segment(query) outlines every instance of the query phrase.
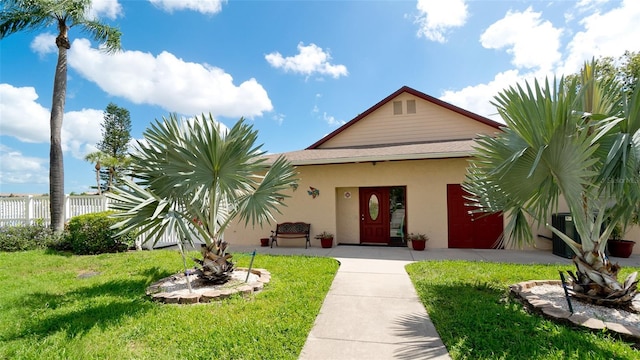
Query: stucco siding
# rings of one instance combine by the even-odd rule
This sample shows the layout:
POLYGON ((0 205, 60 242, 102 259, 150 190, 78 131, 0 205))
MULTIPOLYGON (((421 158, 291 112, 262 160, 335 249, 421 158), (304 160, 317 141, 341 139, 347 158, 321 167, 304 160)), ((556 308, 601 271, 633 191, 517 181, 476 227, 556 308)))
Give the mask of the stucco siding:
MULTIPOLYGON (((295 221, 302 221, 310 223, 312 236, 326 230, 334 234, 336 243, 347 244, 359 244, 359 187, 394 186, 406 186, 406 223, 407 231, 425 233, 430 237, 427 248, 448 248, 447 190, 447 184, 463 183, 467 159, 435 159, 430 160, 399 161, 377 162, 374 166, 372 162, 330 165, 299 166, 299 186, 297 190, 289 189, 286 194, 292 196, 285 199, 286 206, 281 208, 282 214, 276 214, 276 222, 295 221), (318 189, 320 194, 315 199, 309 195, 310 187, 318 189), (345 192, 349 192, 351 196, 345 196, 345 192)), ((258 246, 260 238, 269 236, 271 229, 275 228, 275 223, 261 227, 235 223, 225 234, 225 239, 232 244, 251 245, 258 246)), ((543 238, 536 238, 535 245, 524 247, 551 250, 551 241, 543 238)), ((304 247, 303 239, 281 239, 278 245, 304 247)), ((640 228, 636 226, 628 231, 625 238, 640 241, 640 228)), ((544 228, 533 228, 534 237, 540 234, 551 237, 550 231, 544 228)), ((311 239, 312 246, 319 247, 319 240, 311 239)), ((558 211, 566 211, 566 207, 563 203, 558 211)), ((633 253, 639 253, 640 249, 636 247, 633 253)), ((505 224, 509 221, 509 217, 504 217, 505 224)))
POLYGON ((355 226, 359 221, 360 214, 359 209, 359 187, 338 187, 336 190, 336 233, 340 235, 340 243, 345 244, 359 244, 360 240, 360 235, 358 226, 355 226))
MULTIPOLYGON (((282 213, 276 216, 276 222, 293 221, 310 222, 312 235, 325 231, 334 233, 336 243, 359 243, 359 202, 357 188, 362 187, 387 186, 406 186, 406 198, 407 214, 406 225, 409 232, 425 233, 431 238, 426 247, 435 248, 448 248, 446 185, 450 183, 461 183, 464 179, 466 159, 438 159, 432 160, 398 161, 371 163, 307 166, 298 167, 300 178, 299 189, 286 191, 290 198, 285 199, 286 207, 281 208, 282 213), (307 193, 311 187, 318 189, 320 194, 315 199, 307 193), (344 191, 350 191, 352 196, 345 198, 344 191)), ((224 234, 228 242, 246 245, 258 244, 260 238, 269 235, 269 230, 276 225, 252 228, 249 224, 245 229, 244 224, 236 224, 224 234)), ((299 240, 278 241, 281 246, 304 246, 303 241, 299 240)), ((312 246, 319 246, 318 240, 312 240, 312 246)))
MULTIPOLYGON (((635 241, 636 243, 640 242, 640 226, 638 225, 637 225, 629 227, 626 232, 623 236, 623 239, 635 241)), ((636 244, 638 246, 634 246, 633 250, 633 254, 636 254, 640 253, 640 245, 636 244)))
POLYGON ((419 142, 428 142, 474 138, 479 134, 494 134, 497 130, 492 127, 407 93, 403 93, 370 114, 365 118, 349 127, 324 143, 319 148, 333 148, 419 142), (416 101, 416 114, 407 114, 407 101, 416 101), (399 115, 394 115, 394 101, 401 101, 403 108, 403 113, 399 115))

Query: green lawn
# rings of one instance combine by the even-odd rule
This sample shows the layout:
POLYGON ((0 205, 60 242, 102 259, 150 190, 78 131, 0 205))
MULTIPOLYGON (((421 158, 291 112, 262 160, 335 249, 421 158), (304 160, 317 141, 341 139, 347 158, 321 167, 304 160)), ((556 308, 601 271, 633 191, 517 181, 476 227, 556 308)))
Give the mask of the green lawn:
MULTIPOLYGON (((68 256, 37 251, 0 254, 0 359, 297 359, 337 270, 338 262, 329 258, 257 255, 253 267, 268 269, 272 275, 271 282, 249 300, 237 296, 225 301, 195 305, 165 305, 150 301, 144 294, 145 288, 154 281, 181 271, 182 260, 178 252, 170 251, 135 252, 90 256, 68 256), (78 276, 92 272, 100 273, 91 277, 78 276)), ((248 267, 250 254, 233 254, 238 266, 248 267)))
MULTIPOLYGON (((572 270, 572 266, 502 264, 462 261, 426 261, 409 264, 407 270, 428 313, 453 359, 640 359, 640 351, 636 350, 628 343, 618 340, 606 332, 596 333, 557 324, 526 312, 521 305, 508 296, 508 285, 534 279, 559 279, 558 270, 572 270)), ((624 279, 628 273, 639 269, 624 268, 619 278, 624 279)))
MULTIPOLYGON (((338 268, 338 263, 330 258, 257 255, 253 267, 267 268, 272 274, 272 282, 248 301, 238 296, 225 301, 196 305, 165 305, 150 301, 144 294, 145 287, 159 279, 181 271, 181 257, 174 251, 133 252, 92 256, 69 256, 36 251, 0 254, 0 359, 297 359, 338 268), (99 273, 88 278, 82 275, 99 273)), ((569 270, 569 266, 519 265, 456 261, 429 261, 410 264, 407 268, 421 299, 452 357, 456 359, 639 359, 640 351, 607 333, 594 333, 557 324, 526 312, 520 304, 510 299, 507 292, 509 284, 532 279, 556 279, 560 270, 569 270)), ((234 254, 238 266, 248 267, 250 254, 234 254)), ((623 268, 622 278, 631 271, 640 269, 623 268)))

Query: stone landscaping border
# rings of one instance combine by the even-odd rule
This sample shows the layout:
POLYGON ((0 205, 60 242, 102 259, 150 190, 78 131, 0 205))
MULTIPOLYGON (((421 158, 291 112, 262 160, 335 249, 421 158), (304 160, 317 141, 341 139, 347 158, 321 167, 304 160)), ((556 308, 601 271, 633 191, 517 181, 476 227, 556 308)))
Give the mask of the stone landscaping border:
MULTIPOLYGON (((255 282, 241 284, 236 287, 218 290, 211 290, 200 293, 187 293, 179 294, 175 293, 163 292, 161 288, 162 284, 170 279, 183 278, 186 276, 181 273, 164 278, 148 286, 146 290, 146 295, 151 297, 152 300, 168 304, 187 304, 208 303, 212 301, 217 301, 225 299, 235 294, 239 294, 244 297, 248 297, 257 292, 262 290, 265 284, 269 283, 271 278, 270 272, 264 269, 251 269, 251 273, 259 277, 255 282)), ((234 270, 248 271, 248 268, 237 268, 234 270)))
POLYGON ((543 316, 554 321, 574 326, 586 328, 592 331, 601 332, 604 328, 614 333, 626 340, 638 343, 640 342, 640 331, 632 327, 621 324, 588 317, 587 316, 574 314, 566 310, 553 306, 550 302, 541 299, 529 290, 534 287, 544 285, 562 285, 561 280, 533 280, 515 284, 510 286, 510 291, 517 299, 521 300, 526 307, 543 316))

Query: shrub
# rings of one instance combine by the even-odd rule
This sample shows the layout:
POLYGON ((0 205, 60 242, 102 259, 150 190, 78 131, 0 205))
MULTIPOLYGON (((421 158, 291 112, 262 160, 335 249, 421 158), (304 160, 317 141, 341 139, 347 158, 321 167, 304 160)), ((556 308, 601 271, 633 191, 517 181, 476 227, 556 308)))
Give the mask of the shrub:
POLYGON ((50 229, 41 223, 29 225, 4 226, 0 228, 0 251, 7 252, 25 251, 30 250, 43 249, 49 247, 53 247, 62 242, 63 236, 54 234, 50 229))
POLYGON ((113 212, 103 212, 87 214, 74 217, 68 222, 68 241, 71 246, 71 250, 76 254, 94 254, 126 251, 135 239, 134 234, 130 233, 119 237, 115 237, 118 231, 109 228, 118 221, 108 216, 113 212))

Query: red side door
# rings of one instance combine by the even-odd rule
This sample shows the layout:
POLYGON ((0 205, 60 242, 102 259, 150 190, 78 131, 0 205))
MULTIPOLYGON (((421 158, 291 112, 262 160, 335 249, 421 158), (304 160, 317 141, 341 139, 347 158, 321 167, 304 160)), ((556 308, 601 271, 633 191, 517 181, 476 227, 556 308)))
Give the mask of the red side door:
POLYGON ((503 218, 502 214, 472 214, 468 213, 474 208, 464 205, 469 201, 464 198, 467 194, 462 188, 460 184, 447 184, 447 191, 448 236, 448 248, 473 248, 484 249, 495 248, 497 241, 503 233, 503 218))
POLYGON ((390 240, 390 226, 389 203, 389 188, 382 187, 378 188, 359 188, 360 214, 360 243, 373 243, 388 244, 390 240))

